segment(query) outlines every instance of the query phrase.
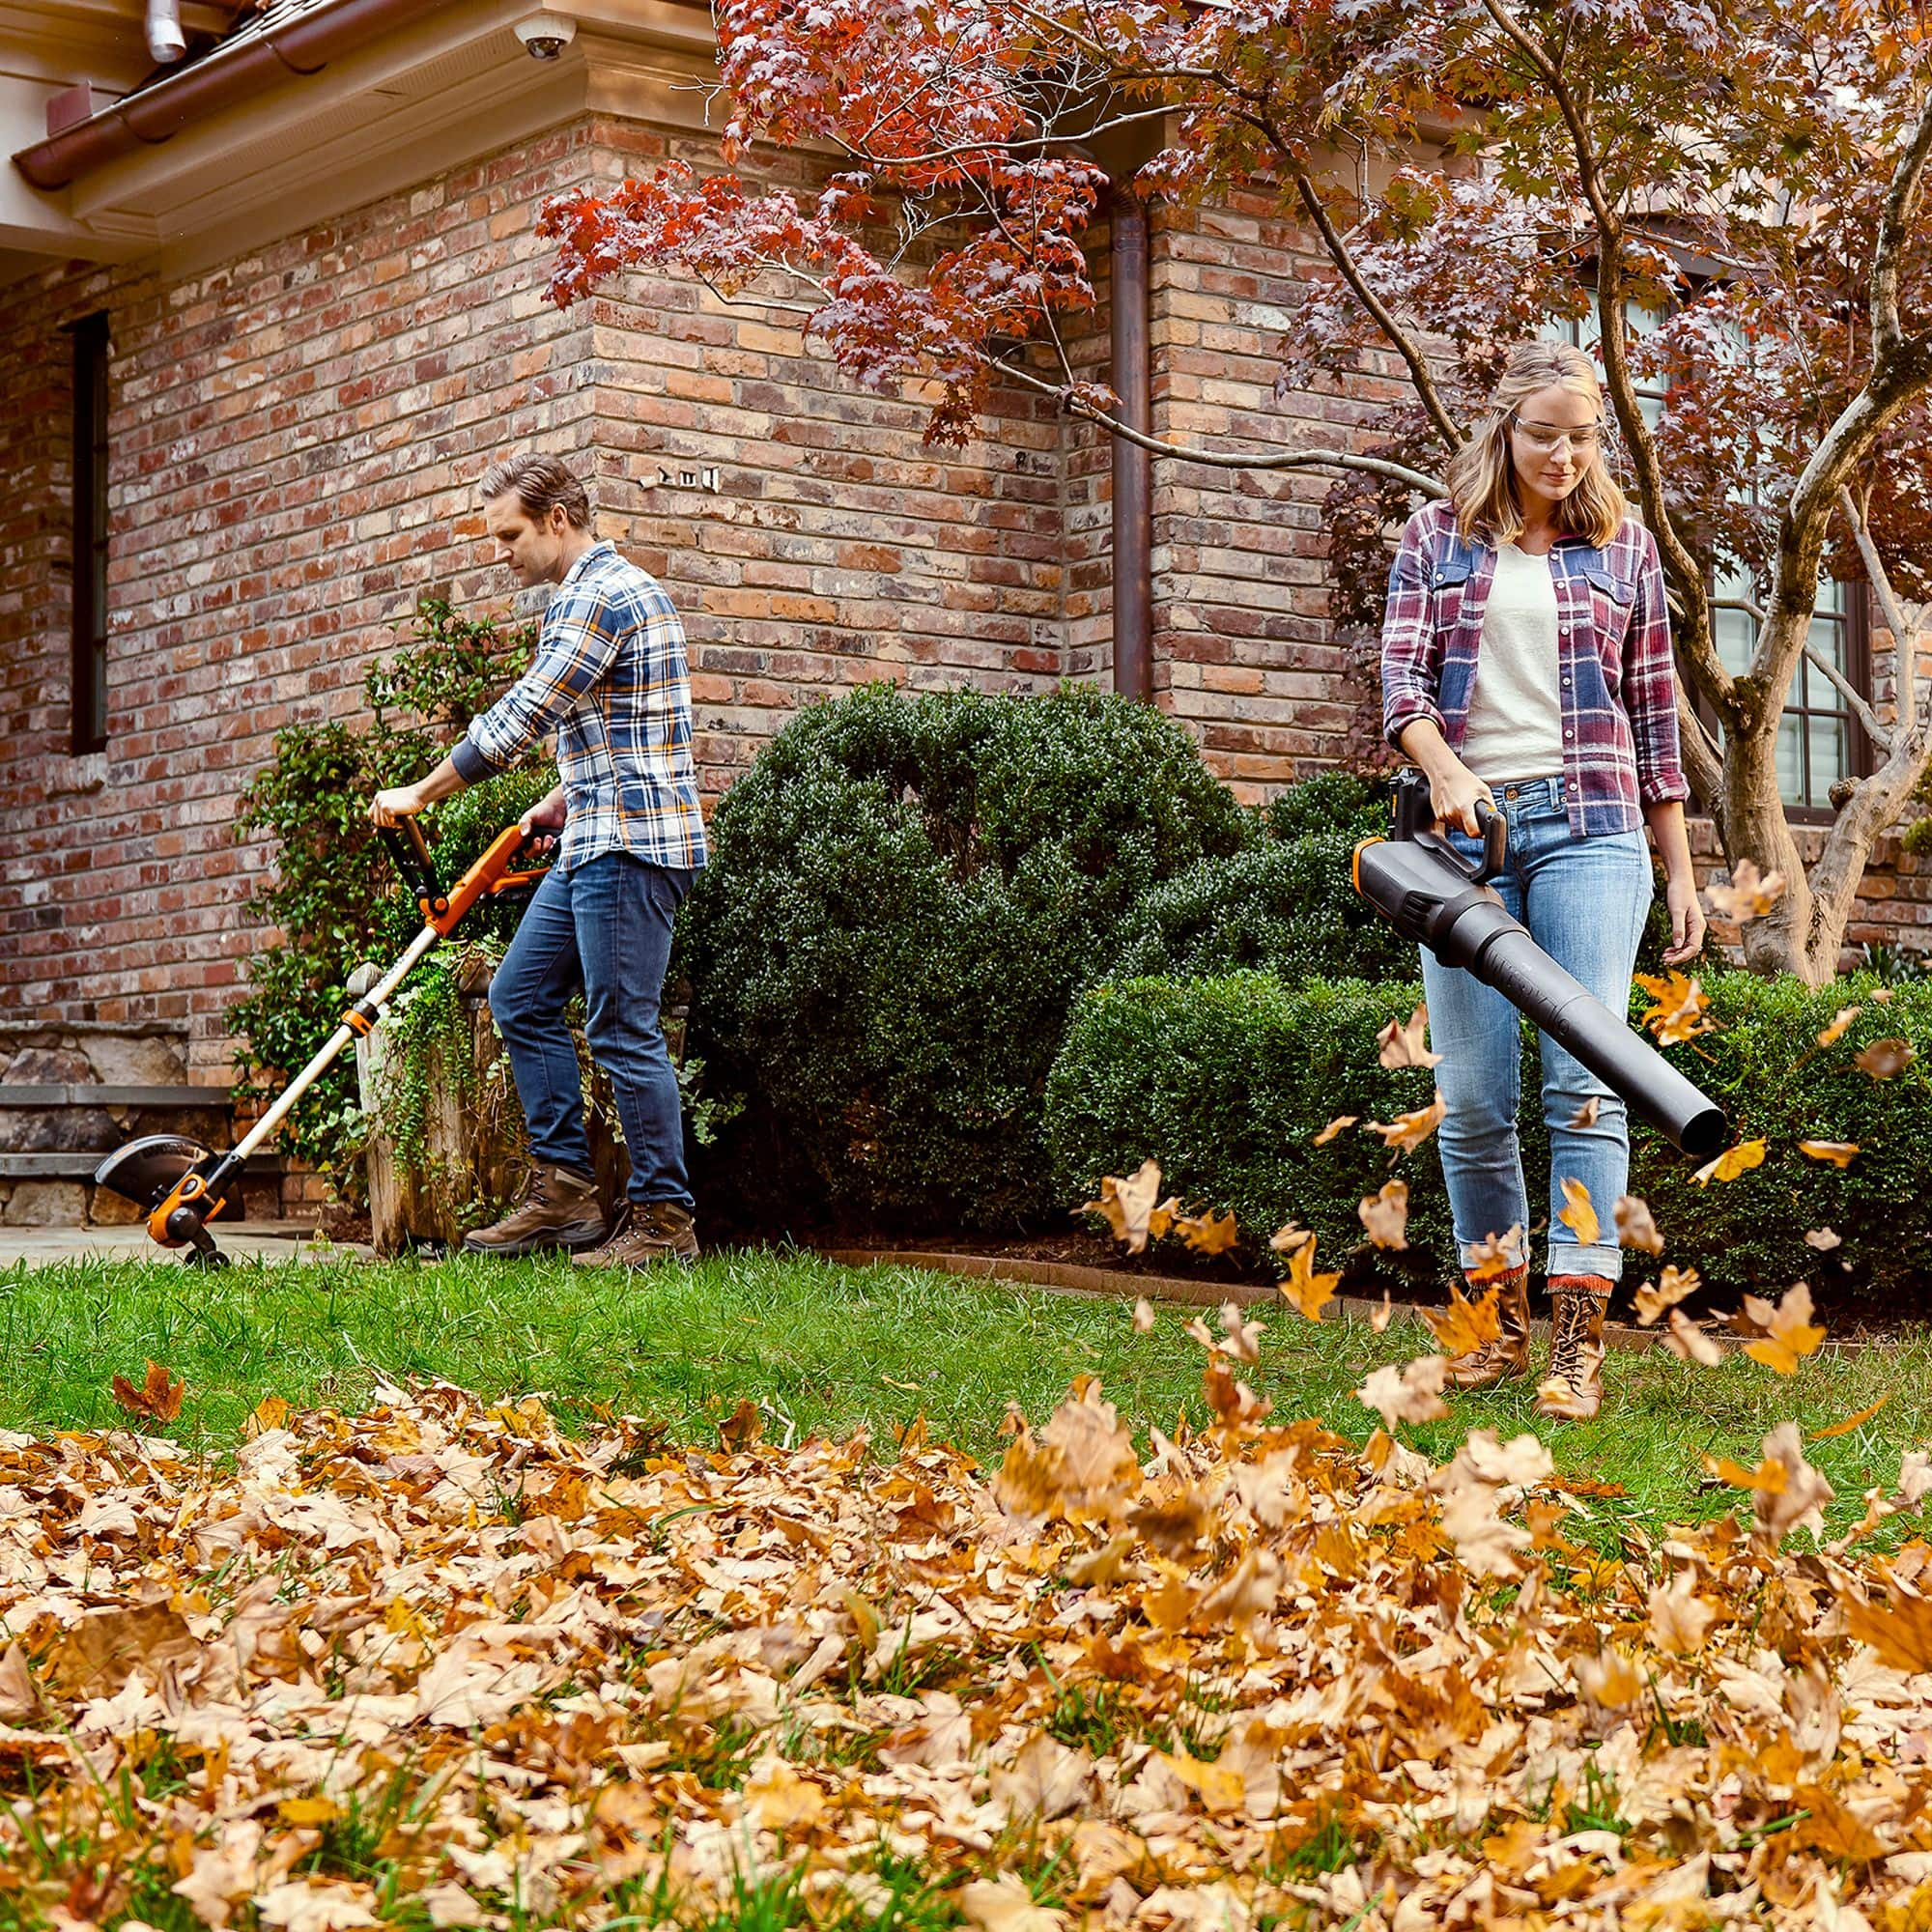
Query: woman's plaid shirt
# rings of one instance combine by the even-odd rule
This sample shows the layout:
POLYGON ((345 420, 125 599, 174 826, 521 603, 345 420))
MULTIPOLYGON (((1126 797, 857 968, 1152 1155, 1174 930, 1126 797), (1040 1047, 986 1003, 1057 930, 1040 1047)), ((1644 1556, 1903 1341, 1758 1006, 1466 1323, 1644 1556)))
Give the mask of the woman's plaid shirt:
POLYGON ((706 862, 705 837, 692 757, 689 678, 683 627, 661 584, 601 541, 577 559, 557 587, 543 617, 536 657, 527 672, 488 711, 473 721, 450 755, 468 784, 509 767, 554 730, 557 763, 569 811, 557 862, 570 870, 610 850, 625 851, 663 867, 696 869, 706 862))
MULTIPOLYGON (((1642 829, 1642 808, 1689 796, 1680 765, 1676 686, 1662 568, 1654 537, 1628 517, 1610 543, 1599 549, 1580 536, 1561 537, 1549 554, 1557 599, 1565 785, 1573 833, 1584 838, 1642 829)), ((1391 574, 1381 641, 1384 735, 1399 750, 1402 730, 1420 718, 1435 721, 1452 751, 1463 743, 1486 605, 1497 555, 1493 546, 1459 537, 1452 507, 1437 501, 1409 519, 1391 574)))

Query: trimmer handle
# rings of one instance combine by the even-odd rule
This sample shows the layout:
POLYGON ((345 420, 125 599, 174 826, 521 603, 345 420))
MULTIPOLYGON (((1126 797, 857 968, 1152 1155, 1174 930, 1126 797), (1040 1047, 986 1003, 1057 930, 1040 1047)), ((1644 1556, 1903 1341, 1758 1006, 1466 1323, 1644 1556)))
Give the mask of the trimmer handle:
POLYGON ((399 825, 380 827, 381 836, 404 883, 425 907, 435 904, 442 896, 434 863, 419 823, 414 817, 405 817, 399 825))
POLYGON ((1502 811, 1484 799, 1477 800, 1476 816, 1483 831, 1484 846, 1480 860, 1467 859, 1448 838, 1435 829, 1438 823, 1433 806, 1429 781, 1424 774, 1411 768, 1401 773, 1395 781, 1394 802, 1394 839, 1413 841, 1427 846, 1472 883, 1483 883, 1500 875, 1506 867, 1508 852, 1508 823, 1502 811))

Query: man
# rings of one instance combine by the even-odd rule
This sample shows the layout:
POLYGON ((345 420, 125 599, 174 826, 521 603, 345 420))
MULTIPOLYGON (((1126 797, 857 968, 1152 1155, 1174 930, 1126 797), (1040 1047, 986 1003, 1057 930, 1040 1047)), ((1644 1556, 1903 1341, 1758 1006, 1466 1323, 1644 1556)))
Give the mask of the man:
POLYGON ((559 459, 530 454, 494 466, 482 480, 486 525, 500 556, 526 584, 554 583, 532 667, 422 781, 377 794, 370 813, 385 826, 510 766, 554 730, 561 784, 523 819, 525 832, 561 834, 558 855, 526 910, 489 994, 528 1127, 534 1169, 525 1200, 507 1218, 465 1237, 466 1251, 503 1256, 568 1248, 579 1264, 641 1266, 668 1257, 689 1262, 698 1251, 685 1167, 678 1084, 659 1021, 674 913, 707 854, 692 758, 688 668, 683 629, 662 586, 593 535, 587 493, 559 459), (629 1206, 609 1237, 596 1195, 576 1052, 563 1014, 569 996, 582 986, 591 1054, 611 1080, 630 1162, 629 1206))

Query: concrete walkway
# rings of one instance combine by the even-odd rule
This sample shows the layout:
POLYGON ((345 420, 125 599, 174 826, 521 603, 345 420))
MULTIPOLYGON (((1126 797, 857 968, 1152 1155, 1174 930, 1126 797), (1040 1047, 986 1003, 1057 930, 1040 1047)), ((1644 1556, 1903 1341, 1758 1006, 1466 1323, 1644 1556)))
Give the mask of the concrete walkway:
MULTIPOLYGON (((21 1264, 33 1268, 86 1258, 131 1262, 145 1260, 181 1266, 180 1253, 158 1247, 139 1224, 120 1227, 0 1227, 0 1271, 21 1264)), ((373 1250, 359 1244, 319 1241, 312 1227, 301 1222, 214 1222, 213 1230, 220 1249, 235 1261, 258 1258, 275 1262, 345 1257, 373 1258, 373 1250)))

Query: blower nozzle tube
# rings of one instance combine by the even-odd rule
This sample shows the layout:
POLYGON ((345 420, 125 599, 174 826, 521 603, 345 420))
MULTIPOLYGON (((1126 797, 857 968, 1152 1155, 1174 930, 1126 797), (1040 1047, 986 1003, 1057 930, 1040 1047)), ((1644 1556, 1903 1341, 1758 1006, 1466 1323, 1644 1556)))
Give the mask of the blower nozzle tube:
POLYGON ((1354 881, 1357 892, 1401 932, 1431 950, 1443 964, 1463 968, 1501 994, 1625 1100, 1630 1109, 1691 1157, 1708 1159, 1721 1148, 1728 1130, 1724 1115, 1715 1103, 1535 944, 1527 930, 1506 911, 1497 893, 1459 864, 1454 849, 1433 835, 1363 841, 1354 852, 1354 881))

